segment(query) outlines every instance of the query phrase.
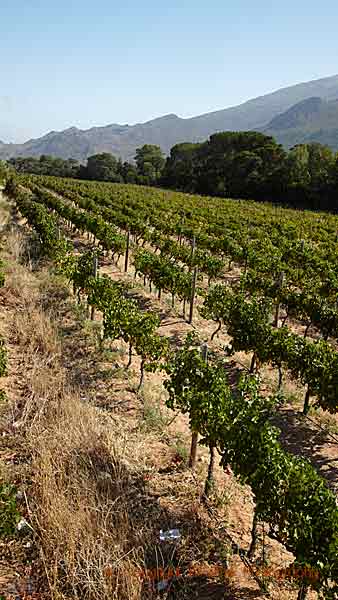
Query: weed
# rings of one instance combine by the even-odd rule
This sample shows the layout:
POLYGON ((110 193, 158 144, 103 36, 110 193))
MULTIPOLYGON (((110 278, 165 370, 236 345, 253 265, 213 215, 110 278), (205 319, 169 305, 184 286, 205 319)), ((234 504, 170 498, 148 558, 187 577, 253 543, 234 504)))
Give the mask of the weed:
POLYGON ((143 412, 141 426, 141 431, 157 431, 161 433, 165 428, 166 424, 166 419, 161 408, 160 403, 156 400, 152 402, 148 399, 146 399, 143 406, 143 412))
POLYGON ((72 309, 75 319, 82 324, 88 319, 88 312, 86 304, 83 302, 79 302, 81 303, 75 303, 72 305, 72 309))
POLYGON ((61 305, 65 302, 70 295, 69 287, 64 278, 59 275, 51 274, 44 270, 40 278, 40 289, 39 287, 42 308, 45 310, 55 309, 56 307, 59 309, 61 305))
POLYGON ((227 508, 230 504, 232 499, 232 495, 230 491, 229 490, 224 488, 220 491, 214 493, 214 504, 216 508, 223 509, 227 508))
POLYGON ((111 374, 111 378, 118 379, 126 381, 130 381, 131 377, 131 373, 128 371, 126 371, 124 367, 116 366, 115 368, 111 369, 110 368, 111 374))
POLYGON ((0 484, 0 537, 7 537, 12 536, 15 532, 15 527, 20 517, 17 507, 16 502, 16 488, 12 485, 2 483, 4 484, 0 484))
POLYGON ((93 344, 94 344, 96 348, 101 350, 104 349, 102 337, 102 322, 98 321, 85 320, 83 324, 83 332, 93 344))
POLYGON ((104 348, 102 351, 102 358, 112 363, 116 361, 125 355, 125 351, 123 348, 114 346, 112 348, 112 346, 109 348, 104 348))
POLYGON ((294 392, 286 392, 284 389, 283 392, 279 394, 283 399, 283 404, 289 404, 294 406, 299 405, 299 399, 298 395, 294 392))
POLYGON ((337 435, 338 433, 338 425, 334 415, 323 413, 311 407, 310 409, 310 413, 308 414, 315 416, 316 418, 319 422, 322 427, 332 434, 337 435))
POLYGON ((0 338, 0 377, 6 375, 7 371, 7 354, 6 349, 4 345, 4 341, 0 338))
POLYGON ((178 462, 180 462, 187 465, 188 461, 189 454, 187 445, 183 438, 184 437, 179 434, 177 434, 171 445, 171 449, 174 454, 175 460, 176 458, 178 462))

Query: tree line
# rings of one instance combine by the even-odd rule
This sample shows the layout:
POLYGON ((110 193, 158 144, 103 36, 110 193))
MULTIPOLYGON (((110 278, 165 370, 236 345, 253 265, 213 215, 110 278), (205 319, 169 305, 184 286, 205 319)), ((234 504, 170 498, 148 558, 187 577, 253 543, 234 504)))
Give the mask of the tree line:
POLYGON ((156 185, 160 182, 165 164, 165 158, 160 147, 152 145, 145 145, 141 148, 136 149, 135 163, 125 162, 111 154, 106 152, 93 155, 88 158, 86 164, 82 164, 77 160, 70 158, 66 160, 48 155, 42 155, 38 158, 32 157, 20 157, 8 159, 8 165, 20 173, 29 173, 33 174, 76 178, 117 183, 126 183, 146 185, 156 185))
POLYGON ((125 162, 108 153, 99 153, 88 158, 85 166, 72 159, 65 160, 44 155, 39 158, 13 158, 7 162, 18 171, 32 173, 112 182, 162 186, 187 192, 213 196, 250 199, 275 202, 295 207, 337 211, 338 207, 338 156, 330 148, 317 143, 299 144, 287 151, 272 137, 258 132, 223 132, 212 135, 207 141, 200 143, 182 143, 174 145, 166 159, 159 146, 147 144, 137 149, 134 163, 125 162))
POLYGON ((162 184, 187 192, 225 197, 251 199, 274 202, 296 207, 326 210, 338 210, 338 153, 334 154, 331 149, 318 143, 300 144, 287 151, 272 137, 256 132, 224 132, 212 135, 208 141, 198 144, 187 143, 174 145, 166 162, 162 177, 162 184))

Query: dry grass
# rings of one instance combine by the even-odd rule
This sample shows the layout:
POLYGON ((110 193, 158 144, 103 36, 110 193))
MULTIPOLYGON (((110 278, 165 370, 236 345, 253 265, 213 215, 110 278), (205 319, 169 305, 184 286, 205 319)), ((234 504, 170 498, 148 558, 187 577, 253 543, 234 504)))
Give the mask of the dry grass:
MULTIPOLYGON (((7 275, 6 292, 6 305, 15 307, 11 322, 6 324, 10 341, 16 350, 11 355, 16 379, 24 379, 24 385, 20 394, 14 393, 10 411, 12 424, 24 439, 31 458, 30 471, 34 478, 28 500, 30 519, 43 554, 51 598, 68 597, 95 600, 140 598, 142 582, 137 572, 144 562, 144 551, 149 543, 147 525, 142 530, 142 545, 136 533, 133 518, 137 498, 145 494, 138 471, 127 459, 132 456, 135 465, 135 449, 126 445, 124 432, 115 427, 113 420, 94 407, 81 402, 78 391, 68 387, 66 370, 61 365, 61 346, 56 329, 49 316, 39 305, 39 287, 47 288, 31 272, 16 261, 21 258, 23 245, 18 234, 9 234, 10 264, 7 275)), ((9 389, 13 383, 9 377, 7 384, 9 389)))
POLYGON ((46 427, 38 432, 36 428, 31 432, 30 441, 33 445, 33 465, 36 487, 35 508, 36 522, 47 560, 51 587, 54 592, 68 591, 73 597, 88 598, 139 598, 140 580, 130 566, 139 564, 143 554, 129 547, 128 540, 133 538, 126 492, 132 485, 132 476, 109 435, 107 425, 93 409, 84 408, 74 395, 62 394, 54 423, 45 422, 46 427), (110 577, 104 575, 111 564, 110 577))
POLYGON ((15 228, 11 227, 7 236, 7 246, 10 250, 10 254, 14 261, 19 262, 25 254, 27 241, 25 236, 19 231, 15 228))

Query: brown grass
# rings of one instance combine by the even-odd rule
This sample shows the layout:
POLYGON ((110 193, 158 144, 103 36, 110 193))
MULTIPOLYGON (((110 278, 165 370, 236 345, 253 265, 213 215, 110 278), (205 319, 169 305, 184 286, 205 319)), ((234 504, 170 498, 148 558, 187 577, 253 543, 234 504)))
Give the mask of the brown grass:
MULTIPOLYGON (((126 445, 123 433, 113 428, 114 422, 93 406, 83 404, 77 391, 68 387, 65 369, 60 365, 61 346, 56 329, 49 317, 39 306, 39 283, 33 274, 16 262, 21 253, 20 236, 10 234, 7 243, 11 251, 6 287, 6 304, 16 308, 11 322, 6 324, 10 341, 15 348, 15 355, 11 357, 16 369, 15 378, 24 375, 24 386, 19 394, 14 394, 10 414, 15 428, 23 436, 31 458, 30 471, 33 475, 33 483, 28 500, 31 524, 39 541, 44 560, 51 598, 71 597, 95 600, 140 598, 141 580, 136 571, 143 565, 143 549, 147 547, 147 527, 142 531, 143 545, 132 544, 136 537, 133 522, 133 504, 138 493, 142 493, 137 472, 127 460, 135 451, 126 445)), ((10 377, 6 385, 11 387, 10 377)))
POLYGON ((48 562, 51 587, 54 592, 69 590, 74 597, 89 598, 139 598, 140 579, 132 575, 131 564, 138 565, 142 557, 134 550, 128 548, 132 527, 128 513, 125 490, 130 481, 131 476, 118 451, 113 445, 105 423, 101 423, 95 410, 84 409, 74 395, 61 394, 54 424, 48 419, 43 430, 31 432, 30 442, 34 444, 33 455, 33 465, 37 495, 35 511, 37 525, 48 562), (105 571, 111 564, 112 570, 109 577, 105 577, 105 571))

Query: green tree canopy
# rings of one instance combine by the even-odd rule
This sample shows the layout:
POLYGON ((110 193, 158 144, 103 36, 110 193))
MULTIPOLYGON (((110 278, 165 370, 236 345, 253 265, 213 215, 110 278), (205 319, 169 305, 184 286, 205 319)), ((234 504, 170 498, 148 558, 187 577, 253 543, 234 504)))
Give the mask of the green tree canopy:
POLYGON ((145 144, 141 148, 137 148, 135 157, 138 173, 141 179, 141 182, 150 185, 156 182, 160 178, 165 165, 165 159, 160 147, 155 145, 145 144))
POLYGON ((175 186, 175 188, 192 192, 196 187, 195 167, 197 151, 201 144, 187 143, 181 143, 171 147, 170 155, 167 159, 162 177, 164 185, 168 183, 175 186))
POLYGON ((87 161, 87 167, 86 167, 88 179, 105 181, 116 182, 122 182, 122 178, 120 172, 120 166, 119 162, 116 157, 109 153, 101 153, 89 157, 87 161))
POLYGON ((77 160, 71 158, 66 160, 48 155, 41 155, 40 158, 32 157, 22 157, 12 158, 8 161, 10 165, 14 167, 18 172, 23 173, 27 172, 39 175, 47 175, 65 177, 78 177, 80 166, 77 160))
POLYGON ((284 180, 283 170, 286 154, 283 148, 271 137, 258 132, 225 132, 212 135, 208 141, 200 145, 197 152, 196 165, 196 170, 199 192, 215 195, 242 197, 256 197, 258 189, 262 197, 272 189, 283 184, 284 180))

